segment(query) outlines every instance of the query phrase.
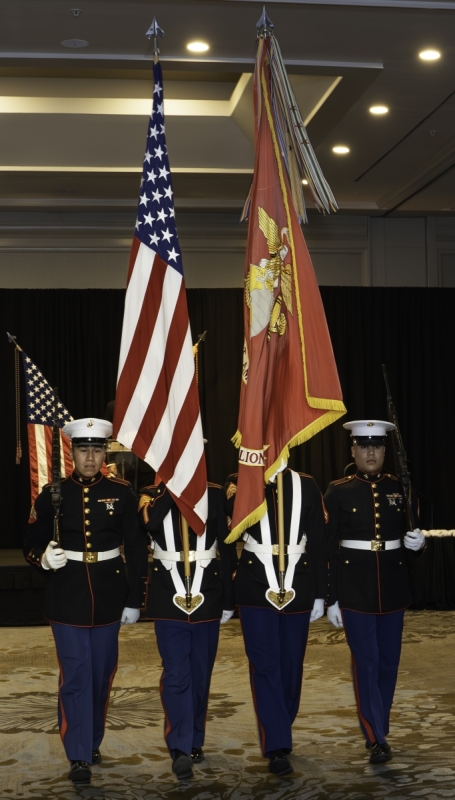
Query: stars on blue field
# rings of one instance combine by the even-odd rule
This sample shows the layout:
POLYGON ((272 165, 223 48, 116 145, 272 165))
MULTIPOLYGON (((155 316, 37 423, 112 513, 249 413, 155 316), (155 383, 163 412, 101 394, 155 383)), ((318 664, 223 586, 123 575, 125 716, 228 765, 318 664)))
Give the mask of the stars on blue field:
POLYGON ((181 254, 175 222, 175 214, 170 170, 166 144, 163 105, 163 92, 161 66, 159 63, 154 65, 154 83, 153 106, 148 132, 135 229, 135 236, 160 256, 162 260, 183 274, 181 254))

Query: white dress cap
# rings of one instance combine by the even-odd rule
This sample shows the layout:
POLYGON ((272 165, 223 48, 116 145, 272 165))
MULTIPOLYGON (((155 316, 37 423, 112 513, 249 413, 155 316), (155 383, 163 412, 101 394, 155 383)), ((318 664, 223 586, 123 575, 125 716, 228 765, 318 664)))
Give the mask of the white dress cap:
POLYGON ((111 436, 113 428, 112 423, 106 420, 94 418, 84 418, 74 420, 66 424, 63 428, 63 433, 67 435, 71 440, 78 439, 82 439, 88 442, 95 440, 104 440, 111 436))
POLYGON ((343 423, 343 428, 351 431, 353 438, 360 437, 382 437, 386 436, 387 432, 395 429, 395 425, 387 421, 375 420, 358 420, 354 421, 343 423))

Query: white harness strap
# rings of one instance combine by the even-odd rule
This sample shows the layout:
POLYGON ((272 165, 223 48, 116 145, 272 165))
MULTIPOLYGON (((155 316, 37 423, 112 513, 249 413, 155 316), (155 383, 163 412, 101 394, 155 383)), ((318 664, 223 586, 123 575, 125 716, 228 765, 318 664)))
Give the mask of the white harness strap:
MULTIPOLYGON (((301 512, 302 497, 300 476, 295 471, 290 471, 292 479, 292 508, 290 529, 289 542, 290 545, 296 545, 298 540, 301 512)), ((288 564, 285 577, 285 589, 288 590, 292 588, 295 569, 301 554, 288 554, 288 564)), ((306 534, 303 534, 301 542, 306 542, 306 534)))
MULTIPOLYGON (((298 542, 302 498, 300 476, 295 472, 290 470, 292 481, 292 507, 289 540, 289 545, 296 545, 298 542)), ((276 592, 280 591, 274 565, 272 553, 261 553, 255 551, 256 556, 264 566, 270 589, 276 592)), ((292 588, 295 568, 302 553, 295 553, 288 555, 288 564, 285 576, 285 589, 288 590, 292 588)), ((263 545, 271 546, 271 533, 268 512, 260 520, 261 537, 263 545)), ((257 544, 256 540, 249 534, 244 534, 244 541, 257 544)), ((300 543, 306 542, 306 534, 303 535, 300 543)))
MULTIPOLYGON (((185 589, 184 584, 177 567, 177 562, 173 561, 163 560, 161 563, 169 570, 173 581, 177 595, 185 596, 185 589)), ((199 594, 203 576, 203 569, 209 564, 211 559, 196 560, 196 566, 190 592, 194 595, 199 594)), ((167 550, 175 552, 175 544, 174 531, 172 517, 172 511, 169 511, 165 518, 163 523, 167 550)), ((196 551, 205 551, 206 535, 206 528, 203 534, 197 537, 196 551)))

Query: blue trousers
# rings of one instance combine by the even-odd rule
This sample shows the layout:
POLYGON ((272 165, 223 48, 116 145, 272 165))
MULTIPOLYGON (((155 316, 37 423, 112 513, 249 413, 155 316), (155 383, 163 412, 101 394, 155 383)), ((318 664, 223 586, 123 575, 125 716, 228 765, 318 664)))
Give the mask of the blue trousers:
POLYGON ((344 609, 342 612, 347 641, 351 651, 352 661, 352 672, 358 715, 361 729, 366 740, 371 744, 375 742, 384 743, 389 730, 389 717, 396 685, 400 657, 404 615, 403 610, 384 615, 374 614, 365 614, 344 609))
POLYGON ((310 612, 287 615, 267 608, 257 608, 242 606, 239 611, 246 653, 249 660, 251 689, 257 718, 262 752, 266 758, 271 751, 282 749, 288 752, 292 751, 292 726, 299 708, 303 671, 303 663, 308 635, 310 612))
POLYGON ((220 623, 218 620, 193 624, 181 621, 165 620, 155 620, 155 629, 159 652, 162 659, 163 670, 160 682, 161 698, 165 714, 164 737, 173 759, 177 749, 189 755, 193 748, 203 747, 205 735, 205 726, 211 677, 218 644, 220 623))
POLYGON ((79 627, 55 623, 51 623, 60 668, 58 714, 59 729, 67 757, 71 761, 81 760, 92 763, 92 751, 99 747, 104 735, 106 716, 112 682, 117 669, 118 655, 118 636, 120 623, 97 627, 79 627))

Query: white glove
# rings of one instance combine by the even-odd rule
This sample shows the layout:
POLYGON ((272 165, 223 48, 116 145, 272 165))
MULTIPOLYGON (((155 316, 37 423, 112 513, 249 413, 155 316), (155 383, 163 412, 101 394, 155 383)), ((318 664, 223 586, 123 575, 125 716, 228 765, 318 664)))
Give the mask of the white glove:
POLYGON ((128 624, 132 624, 136 623, 139 618, 140 614, 140 610, 134 608, 124 607, 120 623, 121 625, 128 624))
POLYGON ((41 559, 41 566, 46 570, 50 569, 55 570, 65 566, 68 560, 65 552, 61 547, 57 547, 57 543, 52 540, 49 543, 41 559))
POLYGON ((425 535, 417 528, 412 531, 408 531, 404 538, 404 544, 405 548, 415 551, 419 551, 424 545, 425 541, 425 535))
POLYGON ((235 611, 231 610, 223 610, 220 622, 220 624, 223 624, 229 621, 232 617, 235 611))
POLYGON ((333 605, 329 606, 327 610, 327 616, 328 620, 334 627, 339 628, 343 628, 343 622, 340 607, 337 600, 333 605))
POLYGON ((310 615, 310 622, 314 622, 322 617, 324 613, 324 599, 315 599, 314 603, 313 608, 310 615))

